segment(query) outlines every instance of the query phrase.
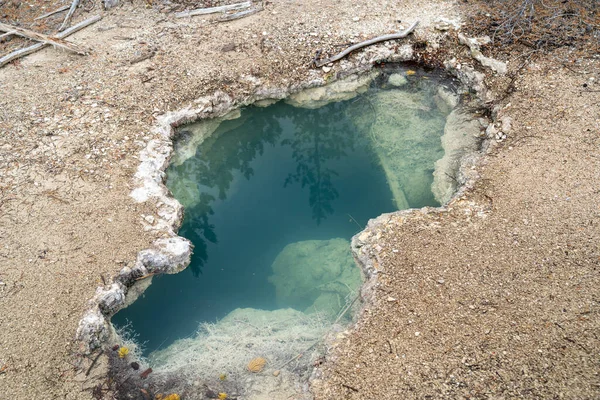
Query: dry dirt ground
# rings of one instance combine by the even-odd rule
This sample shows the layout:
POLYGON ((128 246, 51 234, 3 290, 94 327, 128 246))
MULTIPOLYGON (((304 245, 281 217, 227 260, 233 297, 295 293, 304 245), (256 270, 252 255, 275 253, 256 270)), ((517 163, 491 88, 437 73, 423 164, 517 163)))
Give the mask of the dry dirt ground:
MULTIPOLYGON (((248 18, 224 24, 212 24, 209 17, 179 20, 134 1, 107 12, 96 9, 76 13, 76 22, 99 12, 105 19, 70 38, 95 50, 85 58, 49 48, 0 69, 0 398, 47 399, 91 399, 73 373, 79 360, 74 339, 77 324, 97 287, 135 260, 136 254, 156 239, 142 228, 141 218, 156 211, 129 198, 132 178, 138 164, 137 154, 153 136, 150 131, 157 115, 186 106, 195 99, 220 89, 235 97, 252 93, 258 86, 283 87, 309 78, 308 63, 316 49, 393 31, 418 18, 426 28, 437 16, 452 17, 458 12, 454 3, 440 0, 379 2, 280 0, 267 5, 267 10, 248 18), (141 56, 152 54, 148 59, 131 64, 141 56)), ((534 62, 517 82, 517 92, 502 103, 515 124, 507 140, 492 148, 476 171, 481 175, 475 186, 443 212, 417 213, 408 218, 392 217, 380 230, 379 248, 369 248, 381 271, 371 304, 365 309, 355 330, 331 352, 314 386, 317 399, 387 399, 436 397, 505 398, 600 398, 599 288, 600 247, 600 127, 597 59, 589 58, 565 69, 561 63, 570 56, 564 51, 534 62)), ((32 2, 43 14, 58 2, 32 2)), ((8 18, 2 11, 10 2, 0 2, 0 21, 8 18)))

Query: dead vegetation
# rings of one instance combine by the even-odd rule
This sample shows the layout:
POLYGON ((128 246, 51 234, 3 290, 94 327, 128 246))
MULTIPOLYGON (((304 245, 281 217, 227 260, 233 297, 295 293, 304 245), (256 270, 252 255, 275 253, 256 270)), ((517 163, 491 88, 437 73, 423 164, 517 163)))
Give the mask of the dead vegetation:
POLYGON ((598 52, 600 41, 600 3, 594 0, 483 0, 468 4, 464 1, 464 5, 469 11, 471 21, 465 29, 473 36, 479 36, 488 35, 492 40, 490 47, 493 51, 506 53, 517 50, 526 51, 534 50, 549 51, 562 47, 568 46, 585 53, 598 52))

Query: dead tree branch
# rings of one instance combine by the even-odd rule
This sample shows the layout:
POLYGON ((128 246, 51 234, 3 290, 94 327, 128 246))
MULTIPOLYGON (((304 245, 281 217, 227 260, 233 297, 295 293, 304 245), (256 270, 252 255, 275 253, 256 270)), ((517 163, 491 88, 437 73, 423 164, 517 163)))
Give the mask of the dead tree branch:
POLYGON ((265 9, 261 6, 257 6, 257 7, 252 9, 228 15, 226 15, 215 21, 217 22, 226 22, 246 17, 257 13, 265 9))
POLYGON ((34 20, 38 21, 36 20, 44 19, 48 17, 66 10, 70 8, 69 4, 59 8, 55 10, 42 15, 34 19, 34 20))
POLYGON ((207 8, 203 8, 192 10, 180 12, 175 14, 175 18, 182 18, 194 16, 199 15, 204 15, 221 12, 231 11, 235 10, 239 10, 251 7, 252 3, 250 1, 228 5, 207 8))
POLYGON ((14 30, 9 32, 5 33, 1 35, 0 36, 0 43, 1 43, 6 39, 7 39, 11 36, 15 34, 14 30))
MULTIPOLYGON (((5 56, 0 58, 0 68, 13 60, 35 52, 49 45, 49 44, 45 42, 43 43, 38 43, 34 45, 12 52, 5 56)), ((69 36, 74 33, 98 21, 103 18, 100 16, 94 16, 64 31, 57 34, 54 38, 57 39, 62 39, 69 36)))
POLYGON ((419 22, 417 21, 404 31, 396 34, 390 34, 381 36, 365 41, 359 43, 349 47, 345 50, 338 54, 328 59, 323 60, 317 63, 315 67, 320 67, 329 63, 337 61, 343 58, 352 52, 361 48, 385 41, 398 39, 403 38, 407 36, 415 29, 419 22))
POLYGON ((73 0, 73 1, 65 18, 59 29, 59 31, 61 31, 65 29, 68 25, 74 12, 78 5, 80 0, 73 0))
POLYGON ((83 55, 87 54, 87 50, 75 44, 59 38, 53 37, 39 33, 26 29, 5 24, 0 22, 0 31, 9 32, 32 40, 51 45, 59 47, 83 55))

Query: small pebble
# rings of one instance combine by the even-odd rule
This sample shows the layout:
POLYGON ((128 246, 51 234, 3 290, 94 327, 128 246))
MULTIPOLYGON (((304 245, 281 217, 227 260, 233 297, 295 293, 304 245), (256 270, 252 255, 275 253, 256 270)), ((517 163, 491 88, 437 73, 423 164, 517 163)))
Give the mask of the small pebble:
POLYGON ((280 370, 277 370, 273 372, 273 376, 277 377, 278 376, 280 375, 280 370))
POLYGON ((354 22, 358 22, 360 19, 360 17, 356 16, 357 17, 353 17, 352 19, 354 22))

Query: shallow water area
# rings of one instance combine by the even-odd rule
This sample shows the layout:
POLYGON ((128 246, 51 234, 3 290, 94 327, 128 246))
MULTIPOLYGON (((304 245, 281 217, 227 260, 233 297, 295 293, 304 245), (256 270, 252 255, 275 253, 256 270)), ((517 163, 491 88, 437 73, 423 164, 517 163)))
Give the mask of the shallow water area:
POLYGON ((351 255, 350 238, 363 229, 369 219, 398 209, 439 205, 431 191, 435 162, 444 156, 440 140, 452 104, 440 96, 440 80, 421 71, 379 72, 323 88, 310 89, 266 107, 253 106, 231 112, 223 118, 203 121, 181 128, 166 185, 185 208, 185 217, 179 234, 191 240, 195 247, 190 266, 179 274, 156 277, 143 296, 112 319, 116 326, 134 331, 152 367, 164 372, 182 373, 193 366, 195 379, 209 380, 226 374, 230 379, 213 382, 236 392, 251 392, 246 364, 255 357, 265 358, 267 371, 278 371, 279 382, 272 388, 257 390, 264 394, 274 390, 295 392, 292 375, 306 374, 323 335, 335 325, 350 321, 363 278, 351 255))

